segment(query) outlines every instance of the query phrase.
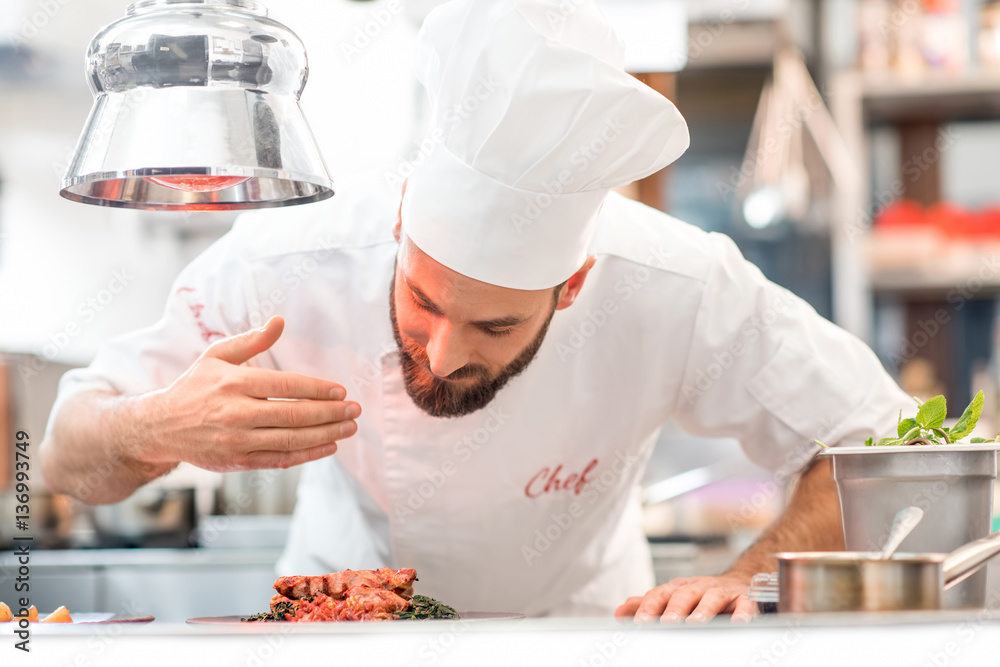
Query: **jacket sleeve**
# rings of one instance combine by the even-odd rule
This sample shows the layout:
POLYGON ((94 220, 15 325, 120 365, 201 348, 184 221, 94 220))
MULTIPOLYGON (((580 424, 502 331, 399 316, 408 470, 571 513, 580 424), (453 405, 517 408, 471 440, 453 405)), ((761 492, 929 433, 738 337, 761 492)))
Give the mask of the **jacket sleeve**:
POLYGON ((820 448, 812 442, 815 438, 829 445, 861 445, 866 437, 894 434, 900 409, 909 414, 915 405, 889 376, 874 353, 862 341, 820 316, 810 305, 789 291, 767 280, 755 266, 744 259, 730 238, 711 233, 711 265, 696 316, 693 335, 673 419, 693 434, 738 439, 750 460, 768 469, 786 475, 799 471, 820 448))
POLYGON ((109 340, 102 344, 90 366, 69 371, 60 379, 58 395, 50 415, 47 431, 51 427, 61 404, 71 395, 87 389, 104 389, 123 394, 140 394, 167 386, 183 373, 212 342, 250 328, 253 281, 248 281, 249 267, 233 250, 237 244, 232 231, 207 249, 183 270, 172 285, 162 317, 153 325, 109 340))

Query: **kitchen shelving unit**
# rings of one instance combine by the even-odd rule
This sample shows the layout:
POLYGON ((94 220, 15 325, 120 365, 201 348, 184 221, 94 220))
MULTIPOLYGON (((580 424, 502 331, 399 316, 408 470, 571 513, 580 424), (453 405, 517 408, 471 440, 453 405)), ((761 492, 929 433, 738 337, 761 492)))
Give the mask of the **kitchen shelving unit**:
MULTIPOLYGON (((924 253, 881 253, 881 258, 891 257, 891 261, 877 261, 878 253, 869 253, 874 248, 891 249, 891 237, 873 233, 870 227, 878 208, 871 190, 869 130, 876 126, 892 126, 899 131, 901 140, 900 165, 904 156, 918 155, 933 146, 939 128, 948 123, 963 121, 1000 120, 1000 72, 972 71, 961 73, 929 72, 909 78, 893 72, 878 73, 847 71, 832 77, 829 93, 832 112, 860 173, 855 186, 834 199, 832 220, 834 321, 870 344, 876 340, 874 317, 876 300, 882 297, 897 298, 904 302, 946 303, 956 287, 971 286, 974 299, 990 298, 1000 294, 1000 242, 957 241, 928 248, 925 238, 924 253)), ((940 198, 940 154, 913 179, 902 174, 893 184, 898 194, 930 205, 940 198)), ((904 244, 913 240, 897 236, 904 244)))

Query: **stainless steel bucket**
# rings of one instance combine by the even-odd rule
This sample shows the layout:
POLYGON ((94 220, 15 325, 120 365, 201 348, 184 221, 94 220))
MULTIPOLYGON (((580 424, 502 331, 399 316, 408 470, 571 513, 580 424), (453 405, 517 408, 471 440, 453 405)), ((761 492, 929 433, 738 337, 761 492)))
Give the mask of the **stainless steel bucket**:
MULTIPOLYGON (((833 475, 838 489, 843 519, 846 551, 879 551, 887 539, 893 518, 900 508, 915 505, 924 511, 924 519, 903 542, 899 551, 914 552, 948 552, 990 533, 992 524, 993 495, 997 469, 996 451, 993 443, 986 445, 871 447, 832 448, 822 453, 833 459, 833 475)), ((943 607, 947 609, 983 608, 986 603, 988 574, 984 570, 945 592, 943 607)))

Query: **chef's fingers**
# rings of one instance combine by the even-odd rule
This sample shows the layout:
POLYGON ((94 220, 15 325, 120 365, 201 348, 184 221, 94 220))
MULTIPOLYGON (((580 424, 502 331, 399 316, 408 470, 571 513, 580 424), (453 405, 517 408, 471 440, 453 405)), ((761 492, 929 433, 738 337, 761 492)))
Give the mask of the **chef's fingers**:
POLYGON ((735 608, 732 614, 731 621, 735 623, 740 622, 750 622, 757 613, 756 604, 750 600, 747 594, 744 593, 737 599, 735 608))
POLYGON ((361 413, 361 406, 355 402, 333 401, 281 401, 252 399, 241 403, 246 410, 244 423, 253 427, 285 427, 298 428, 343 422, 358 418, 361 413))
POLYGON ((728 587, 713 587, 706 590, 702 595, 700 600, 688 616, 687 621, 693 623, 704 622, 729 609, 734 600, 742 593, 743 589, 728 587))
POLYGON ((635 596, 627 599, 626 602, 619 606, 615 611, 614 616, 617 618, 621 618, 632 617, 638 608, 642 600, 642 596, 635 596))
POLYGON ((243 369, 240 380, 247 395, 257 398, 278 398, 324 400, 343 400, 346 396, 346 389, 341 385, 331 381, 306 375, 269 369, 253 368, 255 369, 243 369))
POLYGON ((673 623, 680 622, 686 618, 699 603, 708 586, 693 584, 678 589, 670 598, 660 617, 661 623, 673 623))
POLYGON ((290 452, 256 451, 249 454, 246 461, 247 470, 272 469, 285 469, 332 455, 337 451, 337 443, 329 443, 323 445, 306 449, 290 452))
POLYGON ((251 430, 246 449, 250 451, 267 451, 285 453, 307 449, 334 442, 354 435, 357 430, 357 423, 349 420, 341 423, 299 428, 256 428, 251 430))
POLYGON ((634 615, 636 622, 648 622, 660 616, 663 612, 671 598, 675 593, 679 586, 673 581, 650 590, 643 596, 634 615))
POLYGON ((235 365, 239 365, 270 348, 278 339, 283 331, 284 321, 280 316, 273 316, 263 327, 255 329, 215 342, 205 350, 202 356, 215 358, 235 365))

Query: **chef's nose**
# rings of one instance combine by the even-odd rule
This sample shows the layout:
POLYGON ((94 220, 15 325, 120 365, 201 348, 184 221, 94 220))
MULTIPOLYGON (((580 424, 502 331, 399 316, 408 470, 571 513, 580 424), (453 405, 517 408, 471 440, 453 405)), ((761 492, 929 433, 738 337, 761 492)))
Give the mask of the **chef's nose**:
POLYGON ((444 318, 440 318, 431 331, 426 348, 430 369, 437 377, 445 377, 467 364, 469 360, 468 352, 454 328, 444 318))

